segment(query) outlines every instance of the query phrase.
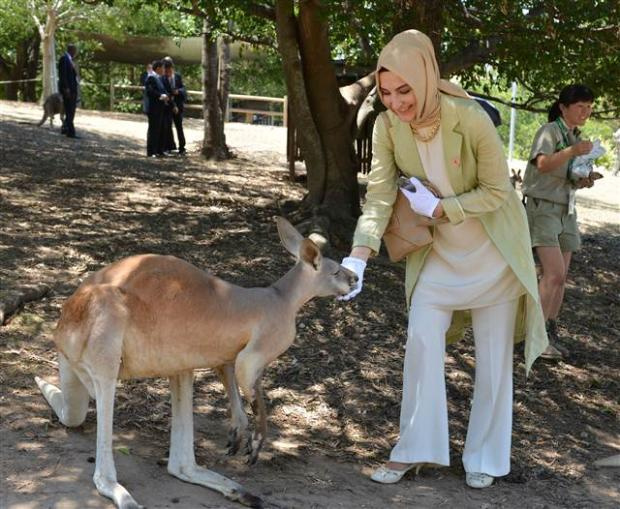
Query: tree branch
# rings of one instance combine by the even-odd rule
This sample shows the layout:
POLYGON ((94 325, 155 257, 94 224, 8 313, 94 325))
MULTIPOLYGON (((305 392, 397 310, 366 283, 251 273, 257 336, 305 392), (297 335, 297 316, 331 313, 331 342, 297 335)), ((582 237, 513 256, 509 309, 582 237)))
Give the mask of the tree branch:
POLYGON ((36 7, 34 3, 34 0, 29 0, 29 5, 31 13, 32 16, 39 31, 40 35, 44 35, 44 27, 36 14, 36 7))
POLYGON ((464 17, 464 21, 470 26, 475 27, 481 27, 483 24, 480 18, 473 15, 462 0, 457 0, 456 4, 460 9, 464 17))
POLYGON ((364 99, 375 85, 375 73, 373 71, 359 79, 352 84, 340 87, 341 94, 349 106, 355 107, 359 106, 360 102, 364 99))
POLYGON ((201 18, 204 18, 209 14, 205 11, 201 10, 199 6, 198 5, 198 0, 192 0, 191 5, 192 3, 192 7, 191 9, 183 8, 179 8, 179 10, 188 14, 191 14, 201 18))
MULTIPOLYGON (((506 100, 492 96, 476 92, 472 92, 468 91, 470 95, 498 103, 520 110, 528 111, 536 113, 546 113, 548 108, 537 108, 530 105, 532 101, 530 100, 523 103, 518 103, 506 100)), ((539 101, 544 99, 538 99, 539 101)))
POLYGON ((440 66, 441 76, 450 76, 456 73, 479 63, 485 62, 501 42, 500 36, 494 36, 482 41, 471 41, 464 50, 440 66), (480 43, 486 43, 484 46, 480 43))
POLYGON ((273 21, 276 19, 275 8, 271 7, 261 4, 254 2, 248 2, 244 9, 248 14, 259 17, 273 21))
POLYGON ((235 32, 231 30, 226 30, 222 32, 222 33, 228 36, 232 39, 236 41, 241 41, 246 42, 253 45, 264 46, 276 49, 277 47, 275 40, 271 38, 263 37, 255 37, 244 35, 240 33, 235 32))
MULTIPOLYGON (((369 39, 367 32, 361 24, 359 19, 355 15, 351 15, 351 24, 355 31, 359 44, 360 48, 366 57, 369 58, 373 55, 372 46, 369 39)), ((343 3, 348 12, 354 13, 353 12, 355 8, 355 3, 350 1, 351 0, 347 0, 343 3)))

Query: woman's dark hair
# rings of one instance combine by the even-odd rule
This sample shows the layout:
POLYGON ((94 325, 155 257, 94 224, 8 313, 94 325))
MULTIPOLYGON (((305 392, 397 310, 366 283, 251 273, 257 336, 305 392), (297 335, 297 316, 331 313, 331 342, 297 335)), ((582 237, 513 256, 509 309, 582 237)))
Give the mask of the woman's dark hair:
POLYGON ((590 88, 584 85, 578 84, 573 84, 565 87, 561 90, 558 100, 553 103, 548 112, 548 121, 552 122, 561 116, 560 104, 567 106, 579 102, 594 102, 594 95, 590 88))
POLYGON ((152 63, 152 68, 155 72, 158 68, 162 67, 163 63, 161 60, 154 60, 152 63))

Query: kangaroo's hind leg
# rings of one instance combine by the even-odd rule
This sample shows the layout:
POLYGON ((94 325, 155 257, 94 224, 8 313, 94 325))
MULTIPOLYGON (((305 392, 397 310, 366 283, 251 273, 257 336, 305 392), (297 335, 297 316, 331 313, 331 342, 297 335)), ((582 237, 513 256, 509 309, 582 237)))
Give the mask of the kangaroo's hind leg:
POLYGON ((65 357, 60 352, 58 355, 59 366, 60 388, 38 377, 34 377, 36 382, 43 395, 60 420, 65 426, 72 427, 81 425, 85 420, 88 408, 89 400, 89 394, 87 388, 80 380, 65 357))
MULTIPOLYGON (((113 500, 118 509, 139 509, 143 508, 134 499, 124 486, 118 483, 112 448, 113 442, 113 417, 116 382, 116 374, 108 373, 91 373, 96 396, 97 412, 97 448, 95 472, 93 478, 96 488, 100 494, 113 500)), ((118 372, 118 365, 109 371, 118 372)))

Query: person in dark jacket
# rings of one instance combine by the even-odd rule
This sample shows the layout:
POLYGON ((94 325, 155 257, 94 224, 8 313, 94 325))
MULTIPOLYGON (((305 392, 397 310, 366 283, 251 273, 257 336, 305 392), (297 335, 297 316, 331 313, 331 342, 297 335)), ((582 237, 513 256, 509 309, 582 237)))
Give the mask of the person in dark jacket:
POLYGON ((170 99, 164 108, 162 132, 162 140, 164 153, 168 155, 172 155, 172 151, 176 151, 176 146, 173 134, 173 117, 176 106, 173 99, 173 91, 171 82, 168 76, 170 73, 170 64, 166 60, 162 60, 163 68, 163 72, 160 78, 165 91, 170 99))
POLYGON ((58 87, 63 99, 65 112, 65 116, 61 130, 61 133, 71 138, 80 138, 75 134, 74 119, 78 98, 79 87, 78 76, 75 65, 74 60, 77 54, 77 47, 73 44, 69 44, 66 51, 59 60, 58 65, 58 87))
POLYGON ((145 70, 141 74, 139 80, 140 84, 143 88, 143 111, 146 115, 148 111, 148 97, 146 93, 146 81, 149 75, 153 74, 152 64, 150 61, 146 66, 145 70))
MULTIPOLYGON (((177 135, 178 149, 180 155, 187 153, 185 148, 186 142, 183 127, 183 121, 184 105, 187 99, 187 91, 180 74, 175 71, 174 63, 170 57, 164 57, 164 81, 166 81, 172 96, 172 120, 174 124, 177 135)), ((174 145, 174 139, 171 144, 174 145)))
POLYGON ((152 63, 153 72, 148 75, 145 82, 145 92, 148 100, 145 104, 148 118, 147 145, 147 157, 164 157, 164 136, 163 127, 165 110, 170 100, 167 94, 161 79, 163 72, 163 64, 159 59, 152 63))

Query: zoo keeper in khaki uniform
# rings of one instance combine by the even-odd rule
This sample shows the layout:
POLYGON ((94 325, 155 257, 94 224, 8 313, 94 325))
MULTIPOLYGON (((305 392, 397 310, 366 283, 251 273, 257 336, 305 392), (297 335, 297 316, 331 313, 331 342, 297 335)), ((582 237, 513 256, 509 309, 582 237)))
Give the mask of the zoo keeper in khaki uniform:
POLYGON ((410 310, 404 370, 399 442, 392 450, 390 461, 373 473, 371 479, 385 484, 399 481, 406 471, 423 462, 449 466, 449 441, 444 369, 445 344, 462 337, 467 318, 470 314, 475 336, 476 372, 473 403, 463 457, 467 486, 482 489, 491 485, 495 477, 509 473, 512 424, 513 342, 525 339, 525 359, 527 371, 548 343, 538 293, 536 276, 525 212, 509 180, 509 173, 500 138, 485 111, 458 86, 441 79, 430 38, 414 29, 397 34, 381 52, 377 66, 377 87, 388 112, 378 117, 373 134, 373 158, 363 213, 358 222, 350 255, 342 264, 358 273, 358 287, 343 299, 348 300, 361 291, 363 274, 369 256, 379 251, 382 236, 388 223, 397 191, 398 168, 409 177, 418 190, 407 195, 414 211, 439 220, 433 228, 433 243, 407 256, 405 288, 410 310), (444 198, 436 198, 418 179, 427 179, 444 198))
POLYGON ((559 96, 548 112, 548 122, 537 131, 532 146, 524 177, 522 191, 526 199, 526 207, 532 242, 542 266, 542 276, 539 283, 541 302, 551 343, 543 354, 544 358, 562 358, 564 354, 556 348, 558 339, 556 322, 564 296, 565 282, 573 252, 577 251, 581 245, 577 222, 577 216, 575 208, 575 190, 582 187, 592 187, 594 181, 590 178, 575 178, 571 173, 574 157, 590 153, 594 145, 589 141, 581 140, 577 127, 583 126, 591 114, 594 95, 590 89, 582 85, 570 85, 563 88, 559 96))

